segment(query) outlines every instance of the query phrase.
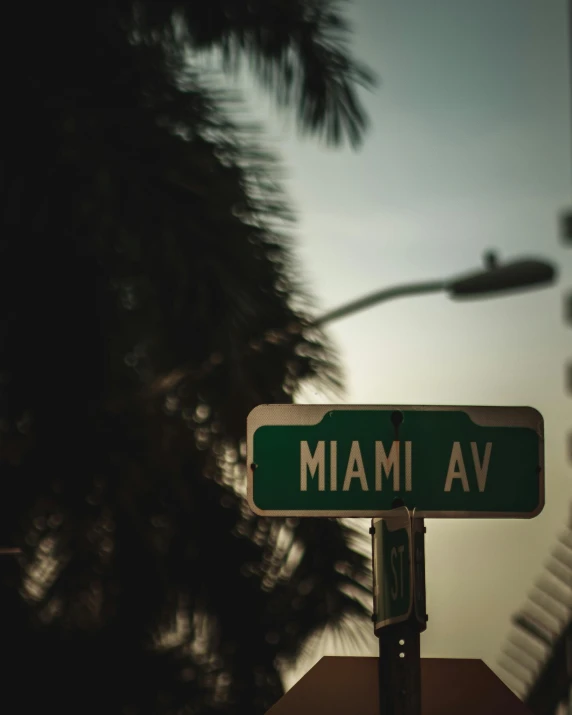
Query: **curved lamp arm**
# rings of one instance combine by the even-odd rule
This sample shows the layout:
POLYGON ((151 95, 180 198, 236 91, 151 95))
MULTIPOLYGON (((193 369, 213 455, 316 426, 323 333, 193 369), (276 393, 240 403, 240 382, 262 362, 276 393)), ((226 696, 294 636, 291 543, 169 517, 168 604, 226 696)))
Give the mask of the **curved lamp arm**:
POLYGON ((448 280, 413 283, 380 290, 332 310, 313 321, 312 325, 319 326, 390 299, 406 296, 445 291, 453 298, 479 298, 528 289, 539 286, 552 284, 556 278, 557 272, 554 265, 544 260, 534 259, 522 259, 503 264, 499 264, 494 253, 488 253, 485 257, 485 269, 448 280))
POLYGON ((358 311, 372 306, 378 303, 395 298, 419 294, 444 291, 448 285, 447 281, 440 280, 403 285, 377 291, 364 297, 330 311, 313 321, 314 325, 319 326, 336 319, 341 318, 358 311))

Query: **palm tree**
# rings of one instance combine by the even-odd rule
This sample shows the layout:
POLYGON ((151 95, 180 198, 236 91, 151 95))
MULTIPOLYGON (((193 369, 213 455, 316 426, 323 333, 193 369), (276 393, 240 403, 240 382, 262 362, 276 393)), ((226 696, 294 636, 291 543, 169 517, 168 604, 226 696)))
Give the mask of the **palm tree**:
POLYGON ((42 5, 30 23, 25 6, 12 6, 4 25, 16 33, 16 61, 4 66, 4 93, 12 98, 2 164, 4 223, 0 247, 0 388, 2 501, 0 507, 1 542, 22 544, 25 552, 18 569, 4 569, 2 600, 5 619, 0 648, 8 665, 2 685, 11 712, 32 712, 41 706, 76 713, 264 712, 281 694, 279 664, 295 659, 312 633, 366 614, 370 566, 354 547, 355 535, 337 520, 264 520, 250 513, 244 501, 244 426, 248 410, 261 402, 287 402, 305 380, 316 379, 335 390, 341 374, 325 335, 310 327, 311 303, 297 281, 288 239, 291 210, 281 190, 277 160, 259 148, 258 129, 229 121, 239 100, 214 88, 193 65, 194 53, 219 49, 229 68, 245 57, 279 102, 296 108, 301 129, 335 143, 359 141, 366 122, 353 88, 371 78, 350 56, 343 42, 348 30, 333 2, 229 2, 212 3, 116 2, 103 9, 92 1, 64 11, 42 5))

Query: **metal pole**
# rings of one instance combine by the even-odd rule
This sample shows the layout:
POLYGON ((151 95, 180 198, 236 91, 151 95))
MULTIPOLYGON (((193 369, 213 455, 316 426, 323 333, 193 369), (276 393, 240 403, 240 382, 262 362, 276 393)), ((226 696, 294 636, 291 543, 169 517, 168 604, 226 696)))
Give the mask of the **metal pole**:
MULTIPOLYGON (((413 602, 410 614, 407 620, 380 627, 375 633, 379 640, 378 678, 379 686, 379 715, 421 715, 421 679, 420 634, 426 627, 424 537, 425 532, 424 521, 414 517, 414 511, 411 520, 411 549, 413 602)), ((379 569, 374 568, 374 589, 377 594, 381 586, 375 582, 379 569)), ((376 531, 372 524, 372 535, 376 531)))
POLYGON ((568 679, 568 697, 566 710, 568 715, 572 715, 572 633, 568 630, 565 637, 566 666, 568 679))
POLYGON ((421 715, 421 683, 420 660, 420 631, 414 612, 407 621, 387 626, 379 632, 379 681, 380 715, 421 715))

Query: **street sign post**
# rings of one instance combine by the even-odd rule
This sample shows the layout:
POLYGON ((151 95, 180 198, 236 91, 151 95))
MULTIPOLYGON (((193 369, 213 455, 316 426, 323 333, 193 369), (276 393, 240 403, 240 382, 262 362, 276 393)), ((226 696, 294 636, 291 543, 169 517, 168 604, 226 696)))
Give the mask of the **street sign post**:
POLYGON ((371 517, 374 598, 373 629, 380 642, 377 663, 377 711, 382 715, 421 715, 426 709, 421 690, 420 634, 426 627, 424 517, 532 518, 541 512, 544 504, 544 437, 542 416, 531 407, 260 405, 249 414, 247 424, 248 505, 258 515, 271 516, 371 517))
POLYGON ((539 412, 529 407, 511 407, 290 405, 260 405, 251 412, 247 420, 248 502, 254 513, 267 516, 378 517, 390 516, 394 501, 397 497, 419 517, 458 518, 531 518, 540 513, 544 504, 544 444, 543 419, 539 412))
POLYGON ((420 632, 426 629, 425 600, 424 523, 405 507, 396 507, 387 518, 373 519, 370 531, 372 535, 374 602, 374 631, 379 640, 379 684, 380 712, 384 715, 420 715, 421 699, 420 632))
POLYGON ((421 626, 421 630, 425 630, 428 619, 426 609, 425 561, 425 549, 424 544, 425 540, 424 536, 426 529, 422 520, 414 518, 412 524, 413 547, 414 599, 414 605, 415 615, 418 621, 421 626))

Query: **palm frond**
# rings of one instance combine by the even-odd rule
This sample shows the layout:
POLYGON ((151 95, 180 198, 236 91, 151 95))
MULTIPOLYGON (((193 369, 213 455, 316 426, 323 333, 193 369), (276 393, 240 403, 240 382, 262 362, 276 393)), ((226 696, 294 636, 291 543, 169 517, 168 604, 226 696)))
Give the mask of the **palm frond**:
MULTIPOLYGON (((61 712, 179 714, 187 707, 206 713, 265 712, 282 693, 277 671, 278 658, 294 659, 312 636, 329 625, 368 616, 369 560, 355 550, 351 529, 336 520, 266 521, 249 512, 244 496, 244 430, 248 410, 262 402, 288 402, 308 380, 337 388, 342 378, 335 352, 321 331, 311 326, 313 303, 293 256, 292 213, 277 159, 261 145, 257 127, 235 120, 240 99, 216 86, 188 60, 188 36, 179 37, 171 18, 180 6, 140 3, 154 27, 131 38, 132 4, 70 10, 76 32, 70 34, 59 17, 43 5, 12 85, 31 87, 10 117, 11 141, 2 157, 2 177, 7 188, 0 252, 0 462, 5 486, 0 515, 7 543, 23 544, 20 581, 12 574, 4 587, 12 594, 13 616, 3 634, 1 649, 12 670, 6 677, 5 698, 19 701, 26 713, 56 702, 61 712)), ((265 36, 254 33, 253 47, 266 44, 265 36)), ((249 37, 240 21, 235 36, 249 37)), ((214 40, 198 33, 197 46, 214 40)), ((194 13, 215 12, 205 4, 194 13)))
POLYGON ((323 138, 330 146, 339 146, 346 140, 354 148, 360 145, 368 123, 357 89, 371 90, 378 83, 375 73, 353 57, 348 42, 352 29, 345 17, 345 2, 333 0, 213 0, 200 6, 189 2, 142 2, 138 3, 137 26, 141 35, 153 37, 160 29, 172 44, 185 43, 195 51, 216 50, 222 53, 224 68, 237 71, 246 59, 265 89, 273 94, 281 107, 294 107, 301 132, 323 138))

